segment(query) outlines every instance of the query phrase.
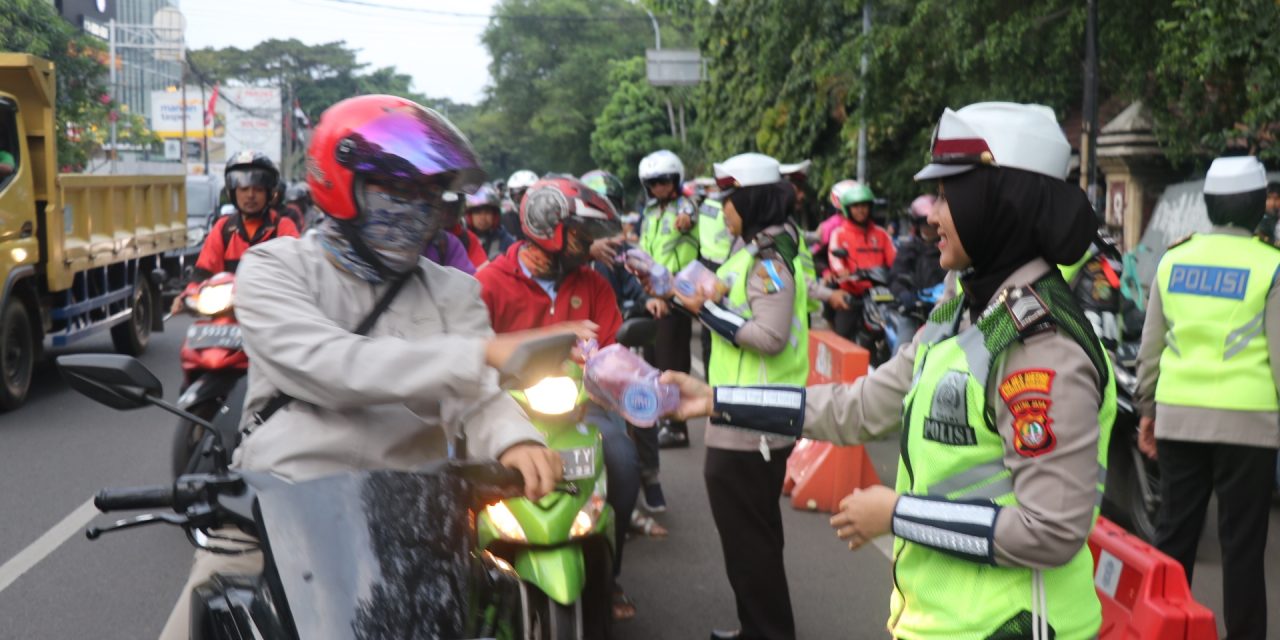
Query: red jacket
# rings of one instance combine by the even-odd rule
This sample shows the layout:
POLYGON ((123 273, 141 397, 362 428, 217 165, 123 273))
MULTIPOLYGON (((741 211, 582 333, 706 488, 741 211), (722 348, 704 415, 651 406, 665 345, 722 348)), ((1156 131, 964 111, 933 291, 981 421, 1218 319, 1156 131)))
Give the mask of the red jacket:
MULTIPOLYGON (((845 260, 829 254, 830 272, 838 276, 846 276, 860 269, 870 269, 882 267, 888 270, 892 265, 896 256, 896 250, 891 237, 884 229, 872 223, 865 228, 845 218, 832 234, 828 246, 829 251, 839 248, 845 249, 849 255, 845 260)), ((858 296, 871 286, 865 281, 845 281, 841 288, 858 296)))
POLYGON ((488 255, 479 239, 474 232, 460 224, 451 231, 458 238, 466 251, 469 258, 477 270, 489 261, 488 255))
POLYGON ((222 217, 218 219, 206 237, 195 267, 197 272, 208 272, 200 280, 224 271, 234 272, 245 252, 254 245, 279 237, 300 237, 298 229, 292 220, 273 211, 269 211, 265 220, 250 235, 239 213, 222 217), (234 225, 229 229, 228 224, 234 225))
POLYGON ((588 265, 581 267, 567 275, 557 288, 557 296, 554 304, 540 285, 525 274, 518 260, 518 253, 524 242, 517 242, 504 254, 497 257, 475 275, 482 287, 482 297, 489 310, 493 328, 496 334, 536 328, 570 320, 589 320, 598 324, 598 340, 601 347, 612 344, 622 321, 614 293, 607 280, 588 265))

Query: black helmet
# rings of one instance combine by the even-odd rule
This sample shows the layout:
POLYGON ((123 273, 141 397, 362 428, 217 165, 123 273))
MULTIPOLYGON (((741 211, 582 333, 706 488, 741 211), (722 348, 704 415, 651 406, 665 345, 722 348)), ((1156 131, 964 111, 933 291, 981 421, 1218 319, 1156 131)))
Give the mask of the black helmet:
POLYGON ((224 173, 228 195, 234 203, 234 192, 236 188, 253 186, 262 187, 269 193, 273 193, 279 184, 279 171, 274 163, 266 154, 257 151, 245 150, 235 154, 228 159, 224 173))
POLYGON ((619 213, 623 212, 624 189, 623 182, 613 174, 600 169, 596 169, 582 175, 580 179, 586 185, 607 198, 619 213))

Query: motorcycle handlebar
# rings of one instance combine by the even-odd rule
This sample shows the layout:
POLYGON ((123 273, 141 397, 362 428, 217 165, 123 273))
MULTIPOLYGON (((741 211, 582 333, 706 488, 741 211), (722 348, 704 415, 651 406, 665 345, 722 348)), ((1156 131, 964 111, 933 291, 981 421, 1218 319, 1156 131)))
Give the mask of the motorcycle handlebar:
POLYGON ((153 486, 103 489, 95 496, 94 505, 103 513, 114 511, 172 508, 175 501, 175 490, 173 485, 157 485, 153 486))

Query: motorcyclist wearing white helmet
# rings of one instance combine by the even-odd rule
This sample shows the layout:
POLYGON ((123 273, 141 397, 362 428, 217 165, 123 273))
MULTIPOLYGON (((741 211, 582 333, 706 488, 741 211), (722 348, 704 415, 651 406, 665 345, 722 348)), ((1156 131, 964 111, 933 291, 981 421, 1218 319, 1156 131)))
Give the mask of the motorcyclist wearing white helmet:
POLYGON ((517 171, 510 176, 506 183, 507 197, 502 203, 501 224, 504 229, 517 240, 523 240, 527 239, 521 226, 519 211, 524 194, 538 179, 537 174, 527 169, 517 171))

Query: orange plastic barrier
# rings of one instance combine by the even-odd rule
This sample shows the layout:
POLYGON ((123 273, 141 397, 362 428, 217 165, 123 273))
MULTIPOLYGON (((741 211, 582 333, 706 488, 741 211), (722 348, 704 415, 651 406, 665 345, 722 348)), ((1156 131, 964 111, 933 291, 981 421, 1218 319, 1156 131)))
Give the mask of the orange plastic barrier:
MULTIPOLYGON (((784 495, 790 495, 792 504, 797 509, 820 510, 834 513, 842 499, 856 489, 881 483, 872 463, 863 446, 839 447, 827 442, 818 442, 801 439, 788 460, 783 489, 784 495)), ((867 373, 870 352, 830 331, 811 331, 809 344, 811 368, 808 383, 851 382, 867 373)))
POLYGON ((1099 640, 1217 640, 1217 630, 1212 611, 1193 600, 1182 568, 1176 561, 1104 518, 1099 518, 1088 542, 1094 560, 1096 589, 1102 604, 1103 623, 1099 633, 1099 640))

